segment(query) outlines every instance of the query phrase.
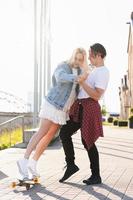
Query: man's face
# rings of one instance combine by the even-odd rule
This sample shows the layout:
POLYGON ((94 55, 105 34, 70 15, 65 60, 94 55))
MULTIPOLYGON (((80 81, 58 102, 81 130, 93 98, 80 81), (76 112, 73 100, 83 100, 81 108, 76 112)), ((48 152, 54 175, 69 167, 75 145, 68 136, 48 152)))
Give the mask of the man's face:
POLYGON ((91 61, 89 62, 94 66, 98 66, 96 65, 100 62, 98 61, 101 61, 102 57, 101 59, 101 54, 100 53, 96 53, 96 55, 90 48, 89 53, 89 58, 87 58, 91 61))
POLYGON ((90 48, 89 53, 89 55, 88 59, 89 59, 91 64, 95 66, 97 62, 97 58, 98 60, 97 55, 94 54, 91 50, 90 48))

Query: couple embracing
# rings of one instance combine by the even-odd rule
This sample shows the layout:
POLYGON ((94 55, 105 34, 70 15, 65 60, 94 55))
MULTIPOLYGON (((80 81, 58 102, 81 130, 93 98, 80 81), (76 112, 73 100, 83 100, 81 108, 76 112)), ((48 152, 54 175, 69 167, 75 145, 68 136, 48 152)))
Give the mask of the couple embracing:
POLYGON ((82 48, 77 48, 73 53, 70 59, 67 61, 60 63, 55 70, 52 77, 52 87, 43 101, 39 115, 40 119, 40 123, 39 127, 38 132, 34 134, 29 143, 23 158, 17 161, 18 168, 23 180, 27 180, 29 177, 29 172, 32 174, 33 178, 39 177, 37 170, 37 163, 40 157, 59 129, 60 129, 59 135, 61 140, 65 155, 67 167, 63 177, 58 181, 63 182, 79 170, 78 166, 75 163, 75 157, 74 148, 72 140, 72 136, 76 131, 81 130, 81 139, 85 149, 86 149, 90 163, 91 175, 87 180, 83 180, 83 184, 84 183, 88 185, 95 184, 99 184, 102 182, 100 174, 99 159, 99 154, 95 143, 98 138, 103 136, 102 119, 101 110, 100 106, 98 102, 104 94, 108 84, 109 78, 109 72, 107 68, 104 64, 104 62, 106 55, 106 50, 103 45, 97 43, 90 46, 88 54, 88 58, 92 67, 91 70, 87 63, 87 55, 86 51, 82 48), (30 157, 31 153, 35 148, 35 151, 31 159, 30 157))

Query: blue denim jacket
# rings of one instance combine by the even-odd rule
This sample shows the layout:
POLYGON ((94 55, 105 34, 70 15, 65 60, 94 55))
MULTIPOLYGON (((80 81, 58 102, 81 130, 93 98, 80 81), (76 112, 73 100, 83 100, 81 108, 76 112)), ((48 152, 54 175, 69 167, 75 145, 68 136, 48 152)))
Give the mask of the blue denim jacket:
MULTIPOLYGON (((72 88, 74 82, 77 77, 77 76, 72 73, 72 69, 71 68, 67 62, 62 62, 64 63, 59 64, 55 70, 53 75, 52 78, 52 87, 49 91, 46 97, 45 98, 47 101, 58 109, 63 110, 64 106, 70 95, 72 88)), ((79 86, 77 83, 76 91, 77 95, 79 91, 79 86)), ((81 72, 81 70, 79 67, 78 70, 78 76, 81 72)))

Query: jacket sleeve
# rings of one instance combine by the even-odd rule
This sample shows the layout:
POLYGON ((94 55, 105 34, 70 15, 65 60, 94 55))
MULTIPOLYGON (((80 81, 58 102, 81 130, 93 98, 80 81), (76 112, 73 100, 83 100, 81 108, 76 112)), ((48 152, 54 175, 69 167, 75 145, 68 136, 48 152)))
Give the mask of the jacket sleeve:
POLYGON ((75 82, 77 78, 77 76, 71 73, 72 74, 67 73, 66 69, 65 69, 64 65, 61 65, 57 67, 54 73, 55 77, 58 82, 75 82))

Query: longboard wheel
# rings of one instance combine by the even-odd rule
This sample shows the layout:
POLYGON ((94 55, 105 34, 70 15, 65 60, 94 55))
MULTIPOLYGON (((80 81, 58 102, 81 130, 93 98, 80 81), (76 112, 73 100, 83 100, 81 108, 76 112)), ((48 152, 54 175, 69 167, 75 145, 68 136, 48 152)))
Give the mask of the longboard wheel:
POLYGON ((15 183, 17 182, 12 182, 11 187, 14 188, 15 188, 17 184, 15 183))
POLYGON ((38 182, 39 184, 39 178, 33 178, 33 182, 37 184, 38 182))
POLYGON ((26 190, 29 190, 30 189, 30 185, 28 184, 26 184, 26 190))

